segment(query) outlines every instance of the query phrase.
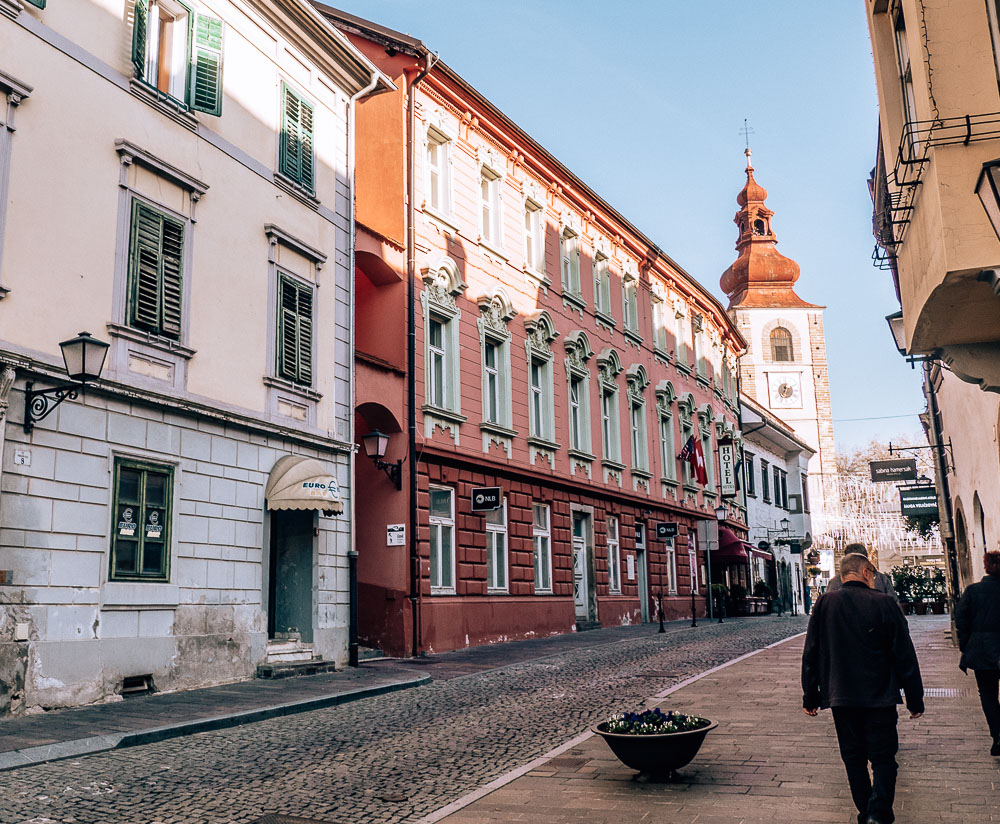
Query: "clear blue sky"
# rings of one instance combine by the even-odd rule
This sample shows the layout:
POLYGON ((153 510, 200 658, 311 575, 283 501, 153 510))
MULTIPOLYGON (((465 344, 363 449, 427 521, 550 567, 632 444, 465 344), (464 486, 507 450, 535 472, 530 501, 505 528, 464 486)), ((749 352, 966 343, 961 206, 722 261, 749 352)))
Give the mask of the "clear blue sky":
POLYGON ((720 299, 719 277, 734 259, 736 195, 744 183, 743 120, 749 118, 756 178, 767 188, 780 250, 802 266, 797 291, 803 299, 824 306, 837 444, 847 447, 921 431, 915 415, 924 408, 918 376, 894 350, 884 316, 898 309, 889 274, 872 267, 871 203, 865 183, 874 161, 877 130, 877 102, 863 0, 817 3, 783 0, 752 4, 730 0, 720 2, 569 0, 344 0, 330 4, 418 38, 648 235, 720 299))

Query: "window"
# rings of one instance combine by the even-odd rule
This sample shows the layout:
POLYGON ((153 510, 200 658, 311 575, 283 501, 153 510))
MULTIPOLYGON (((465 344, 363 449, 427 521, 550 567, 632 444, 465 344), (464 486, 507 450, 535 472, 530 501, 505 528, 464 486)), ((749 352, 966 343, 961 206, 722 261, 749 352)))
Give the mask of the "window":
POLYGON ((581 292, 580 279, 579 236, 571 230, 567 228, 562 231, 560 242, 560 249, 562 280, 563 291, 579 296, 581 292))
POLYGON ((552 383, 551 376, 551 361, 537 357, 531 357, 530 366, 529 432, 531 436, 545 440, 552 441, 554 437, 552 417, 550 411, 552 407, 551 390, 552 383))
POLYGON ((692 316, 691 321, 691 336, 693 364, 695 367, 697 375, 704 378, 706 374, 706 358, 704 357, 702 343, 701 339, 703 327, 703 319, 699 316, 692 316))
POLYGON ((430 550, 430 580, 432 592, 454 591, 454 490, 450 488, 431 486, 429 496, 430 550))
POLYGON ((666 544, 666 566, 668 589, 668 593, 673 594, 677 594, 677 581, 676 552, 673 538, 667 538, 665 542, 666 544))
POLYGON ((540 206, 532 201, 525 201, 524 220, 525 254, 525 265, 529 270, 539 273, 544 271, 544 211, 540 206))
POLYGON ((536 592, 548 592, 552 591, 551 570, 551 550, 550 509, 548 505, 542 504, 533 504, 534 579, 536 592))
MULTIPOLYGON (((916 109, 912 72, 904 19, 902 9, 897 5, 894 22, 894 34, 898 67, 902 91, 905 123, 904 130, 904 136, 911 125, 916 123, 918 119, 916 109)), ((912 140, 912 154, 915 158, 920 152, 921 145, 915 138, 915 134, 909 133, 912 140)))
POLYGON ((672 416, 665 414, 661 414, 659 420, 660 456, 662 478, 669 480, 676 480, 676 451, 674 443, 673 424, 672 416))
POLYGON ((689 370, 690 366, 688 358, 688 349, 685 338, 685 318, 683 314, 675 314, 675 353, 676 365, 683 370, 689 370))
POLYGON ((139 0, 135 3, 132 50, 132 60, 136 78, 192 109, 214 115, 221 115, 223 26, 221 20, 192 12, 176 0, 139 0))
POLYGON ((500 179, 496 174, 483 167, 481 174, 481 221, 480 234, 482 242, 495 246, 500 246, 500 205, 499 201, 500 179))
POLYGON ((630 422, 632 457, 632 465, 636 470, 648 471, 649 463, 648 459, 644 404, 632 402, 630 406, 630 422))
POLYGON ((760 462, 761 472, 761 489, 763 501, 770 503, 771 501, 769 474, 768 475, 769 462, 762 459, 760 462))
POLYGON ((665 353, 667 349, 666 310, 665 302, 654 294, 651 298, 651 303, 653 327, 653 337, 654 347, 658 350, 665 353))
POLYGON ((306 386, 311 386, 313 371, 313 306, 314 300, 313 287, 285 275, 279 276, 278 355, 277 371, 278 376, 306 386))
POLYGON ((623 321, 625 329, 633 333, 638 333, 637 283, 634 278, 626 277, 623 284, 623 321))
POLYGON ((607 460, 615 462, 620 461, 620 438, 618 422, 617 401, 617 394, 614 390, 604 387, 601 394, 601 420, 603 456, 607 460))
POLYGON ((282 99, 283 103, 279 157, 279 173, 310 192, 314 190, 314 141, 313 128, 314 112, 313 107, 286 85, 282 83, 282 99))
POLYGON ((802 473, 801 478, 802 508, 804 512, 809 512, 810 510, 808 491, 808 476, 802 473))
POLYGON ((696 595, 699 594, 699 588, 697 562, 697 541, 696 534, 689 531, 688 536, 689 583, 690 591, 696 595))
POLYGON ((129 297, 128 324, 166 338, 180 340, 182 328, 183 261, 185 224, 135 199, 132 206, 129 265, 129 297))
POLYGON ((485 518, 487 545, 487 586, 490 591, 507 591, 507 535, 506 498, 501 505, 498 509, 486 513, 485 518))
POLYGON ((427 135, 427 192, 426 205, 433 210, 446 215, 451 214, 451 180, 450 159, 451 143, 445 136, 431 128, 427 135))
POLYGON ((778 506, 788 510, 787 491, 787 473, 781 470, 777 467, 772 467, 773 471, 774 489, 774 503, 778 506))
POLYGON ((114 466, 114 523, 112 532, 110 580, 156 581, 169 581, 170 529, 172 511, 173 471, 171 467, 116 458, 114 466))
POLYGON ((448 382, 448 370, 446 340, 446 323, 440 319, 431 316, 428 322, 428 359, 427 370, 428 392, 428 403, 439 408, 445 408, 448 404, 449 389, 448 382))
POLYGON ((755 457, 752 453, 744 452, 744 467, 745 489, 746 495, 750 497, 756 497, 755 478, 755 470, 754 465, 755 457))
POLYGON ((593 266, 594 271, 595 291, 594 302, 596 311, 609 317, 611 313, 610 298, 610 268, 608 258, 600 253, 596 253, 593 266))
POLYGON ((607 524, 607 534, 609 581, 609 591, 616 593, 621 592, 620 571, 620 559, 618 521, 617 517, 609 517, 607 524))
POLYGON ((498 364, 500 360, 500 344, 487 338, 484 345, 483 419, 488 422, 500 424, 500 377, 498 364))
POLYGON ((586 448, 583 433, 585 411, 583 394, 585 390, 583 379, 577 376, 571 376, 569 384, 570 424, 570 448, 581 451, 586 448))
POLYGON ((783 327, 777 327, 770 332, 771 356, 772 360, 778 362, 791 362, 793 359, 793 349, 792 336, 789 330, 783 327))

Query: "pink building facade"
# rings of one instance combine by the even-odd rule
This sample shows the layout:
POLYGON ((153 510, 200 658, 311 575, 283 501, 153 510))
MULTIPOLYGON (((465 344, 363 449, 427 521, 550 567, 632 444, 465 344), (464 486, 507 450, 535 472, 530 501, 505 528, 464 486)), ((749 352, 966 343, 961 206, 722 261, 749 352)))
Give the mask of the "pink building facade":
MULTIPOLYGON (((359 611, 361 640, 397 656, 655 619, 659 594, 666 619, 706 612, 705 524, 715 521, 720 497, 717 442, 739 437, 735 361, 745 344, 721 305, 658 247, 470 86, 418 41, 331 10, 327 14, 400 89, 358 107, 356 313, 357 439, 376 428, 390 436, 385 462, 401 461, 401 488, 362 455, 357 458, 359 611), (677 455, 693 437, 706 455, 709 482, 702 486, 677 455), (476 512, 474 490, 500 488, 500 508, 476 512), (677 524, 676 538, 657 538, 660 522, 677 524)), ((745 533, 744 512, 729 498, 729 527, 745 533)))

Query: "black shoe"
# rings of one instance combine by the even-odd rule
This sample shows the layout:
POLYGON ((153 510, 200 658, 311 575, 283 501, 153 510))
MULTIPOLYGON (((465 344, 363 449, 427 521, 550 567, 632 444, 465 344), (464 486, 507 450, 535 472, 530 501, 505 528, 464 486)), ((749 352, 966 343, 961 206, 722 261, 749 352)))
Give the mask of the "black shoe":
POLYGON ((1000 735, 996 738, 995 738, 990 750, 990 756, 1000 756, 1000 735))

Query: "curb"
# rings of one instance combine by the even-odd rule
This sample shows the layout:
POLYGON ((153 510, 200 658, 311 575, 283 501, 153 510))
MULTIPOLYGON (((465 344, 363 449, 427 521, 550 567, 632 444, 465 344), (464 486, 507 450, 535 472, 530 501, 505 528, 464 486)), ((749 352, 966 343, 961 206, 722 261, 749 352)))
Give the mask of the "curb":
POLYGON ((432 680, 428 675, 412 679, 325 696, 300 700, 247 711, 220 715, 192 721, 124 733, 102 735, 0 753, 0 772, 83 755, 148 744, 203 732, 230 728, 273 718, 334 706, 429 684, 432 680))
MULTIPOLYGON (((419 819, 415 824, 434 824, 455 813, 530 772, 548 761, 580 744, 594 736, 593 732, 588 730, 533 760, 501 776, 419 819)), ((806 632, 801 632, 739 656, 688 678, 654 696, 646 702, 661 699, 701 679, 761 653, 803 636, 806 632)))

